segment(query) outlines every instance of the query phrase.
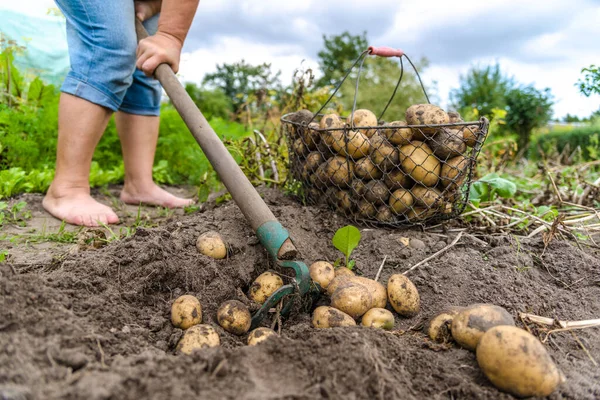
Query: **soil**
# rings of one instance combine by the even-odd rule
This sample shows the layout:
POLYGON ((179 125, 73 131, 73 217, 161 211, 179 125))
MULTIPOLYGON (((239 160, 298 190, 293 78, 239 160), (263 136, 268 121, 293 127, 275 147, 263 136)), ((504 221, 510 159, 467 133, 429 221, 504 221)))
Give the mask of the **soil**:
MULTIPOLYGON (((407 274, 421 292, 421 312, 413 318, 397 318, 394 332, 359 327, 316 330, 310 325, 310 310, 298 309, 283 324, 281 335, 253 347, 245 346, 246 337, 225 333, 216 322, 216 308, 227 299, 249 303, 245 293, 255 277, 269 269, 290 275, 273 264, 233 201, 216 207, 208 206, 190 215, 177 214, 156 228, 138 228, 134 235, 99 248, 84 246, 50 257, 38 256, 44 248, 26 249, 0 264, 0 399, 154 399, 177 398, 232 399, 512 399, 492 386, 478 367, 474 354, 455 345, 430 342, 423 330, 429 318, 447 306, 464 306, 475 303, 492 303, 506 308, 521 327, 525 327, 518 315, 523 312, 569 320, 600 318, 600 251, 555 238, 545 250, 541 238, 519 239, 509 236, 464 235, 455 247, 407 274), (198 296, 203 307, 204 323, 212 325, 220 335, 221 347, 200 350, 189 356, 175 354, 175 347, 183 332, 170 324, 170 304, 183 293, 198 296), (197 253, 194 240, 206 230, 218 230, 231 245, 231 257, 215 261, 197 253)), ((451 242, 457 233, 439 234, 416 229, 401 230, 361 229, 362 239, 354 254, 359 274, 374 278, 384 258, 388 256, 379 279, 385 283, 392 274, 403 272, 451 242)), ((600 328, 591 328, 573 332, 553 332, 544 343, 567 379, 550 399, 595 399, 600 397, 600 328)), ((305 262, 336 259, 339 255, 330 243, 335 230, 347 224, 343 218, 323 208, 305 207, 275 190, 260 191, 280 222, 289 230, 305 262)), ((528 323, 532 332, 545 339, 547 331, 528 323)))

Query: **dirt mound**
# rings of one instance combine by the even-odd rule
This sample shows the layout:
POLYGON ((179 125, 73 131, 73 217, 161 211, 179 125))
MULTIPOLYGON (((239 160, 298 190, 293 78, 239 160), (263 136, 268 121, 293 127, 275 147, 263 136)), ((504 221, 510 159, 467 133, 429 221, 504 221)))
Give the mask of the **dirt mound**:
MULTIPOLYGON (((392 333, 357 327, 315 331, 310 325, 310 314, 298 313, 284 323, 282 336, 255 347, 244 346, 246 339, 224 332, 216 323, 216 309, 221 302, 232 299, 248 302, 244 294, 254 278, 268 269, 276 269, 233 202, 197 214, 180 217, 162 228, 138 230, 134 236, 93 251, 85 251, 20 270, 0 263, 0 399, 64 398, 71 399, 206 398, 269 399, 332 399, 511 398, 492 387, 478 367, 473 353, 455 346, 440 346, 429 341, 421 330, 429 317, 446 306, 488 302, 505 307, 517 320, 519 311, 572 320, 600 317, 600 259, 597 251, 554 240, 544 253, 540 239, 518 241, 510 237, 481 237, 487 244, 466 237, 449 252, 408 274, 421 293, 422 311, 412 319, 396 318, 396 330, 392 333), (204 322, 213 325, 221 336, 222 346, 187 356, 174 355, 174 348, 182 333, 169 322, 170 302, 181 294, 195 294, 203 304, 204 322), (232 246, 233 254, 229 259, 216 261, 198 254, 194 240, 205 230, 219 230, 232 246)), ((394 231, 366 229, 354 256, 360 273, 373 278, 386 254, 387 260, 380 279, 385 283, 391 274, 401 272, 448 244, 453 235, 428 234, 418 230, 394 231), (401 236, 421 240, 424 246, 407 247, 398 242, 401 236)), ((600 360, 600 330, 592 329, 576 332, 581 346, 570 333, 553 333, 546 346, 568 380, 552 398, 592 399, 600 397, 600 371, 590 359, 600 360)), ((330 242, 335 230, 347 223, 340 217, 320 208, 304 207, 275 191, 263 191, 263 197, 292 236, 306 262, 338 257, 330 242)))

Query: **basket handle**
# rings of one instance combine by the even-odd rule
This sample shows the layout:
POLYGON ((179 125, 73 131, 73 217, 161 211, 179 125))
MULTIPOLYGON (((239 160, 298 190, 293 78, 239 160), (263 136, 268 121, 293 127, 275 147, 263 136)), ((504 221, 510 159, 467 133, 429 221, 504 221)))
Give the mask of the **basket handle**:
POLYGON ((405 54, 404 53, 401 49, 396 49, 384 46, 382 47, 369 46, 368 49, 368 54, 371 55, 383 57, 401 57, 405 54))

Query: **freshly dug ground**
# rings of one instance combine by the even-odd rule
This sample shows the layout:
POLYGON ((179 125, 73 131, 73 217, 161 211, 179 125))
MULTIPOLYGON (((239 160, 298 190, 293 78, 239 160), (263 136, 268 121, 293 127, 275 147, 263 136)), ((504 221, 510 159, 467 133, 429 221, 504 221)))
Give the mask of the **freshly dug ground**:
MULTIPOLYGON (((478 368, 474 354, 464 349, 432 343, 422 331, 427 319, 446 306, 488 302, 507 308, 520 326, 519 311, 570 320, 600 318, 600 255, 598 250, 555 239, 545 251, 541 238, 520 241, 508 236, 478 236, 483 242, 464 236, 458 245, 440 257, 408 273, 420 292, 423 310, 412 319, 397 318, 394 332, 359 327, 318 330, 311 328, 309 312, 298 311, 283 324, 281 336, 254 347, 245 346, 245 338, 226 333, 215 323, 218 304, 233 298, 248 303, 245 293, 256 275, 275 268, 233 201, 194 215, 181 216, 161 228, 139 229, 132 238, 44 262, 0 264, 0 399, 142 399, 193 398, 214 399, 507 399, 512 397, 495 389, 478 368), (201 300, 205 323, 213 325, 221 337, 222 347, 202 350, 190 356, 176 355, 173 350, 182 332, 170 326, 170 303, 181 294, 193 294, 201 300), (206 230, 218 230, 233 248, 231 258, 215 261, 197 253, 195 239, 206 230)), ((388 257, 380 279, 384 284, 392 273, 400 273, 447 245, 453 237, 413 230, 362 229, 363 240, 354 253, 359 273, 373 279, 384 257, 388 257), (413 239, 411 247, 400 243, 401 236, 413 239)), ((550 334, 545 345, 567 379, 551 399, 600 399, 600 332, 599 328, 550 334)), ((305 261, 336 260, 337 252, 330 243, 334 232, 347 221, 324 209, 303 206, 274 190, 262 190, 263 196, 283 225, 289 229, 305 261)), ((546 337, 538 327, 528 324, 533 333, 546 337)))

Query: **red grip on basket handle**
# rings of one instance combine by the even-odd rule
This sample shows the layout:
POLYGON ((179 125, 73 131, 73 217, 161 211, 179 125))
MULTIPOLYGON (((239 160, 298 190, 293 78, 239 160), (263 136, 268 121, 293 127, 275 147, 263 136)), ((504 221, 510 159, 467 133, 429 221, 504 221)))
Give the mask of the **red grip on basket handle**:
POLYGON ((395 49, 388 47, 379 47, 369 46, 368 51, 370 55, 373 55, 383 57, 401 57, 405 54, 404 53, 403 51, 399 49, 395 49))

